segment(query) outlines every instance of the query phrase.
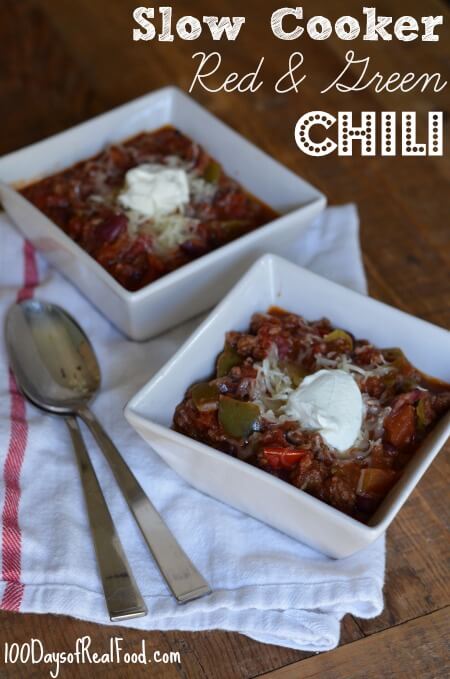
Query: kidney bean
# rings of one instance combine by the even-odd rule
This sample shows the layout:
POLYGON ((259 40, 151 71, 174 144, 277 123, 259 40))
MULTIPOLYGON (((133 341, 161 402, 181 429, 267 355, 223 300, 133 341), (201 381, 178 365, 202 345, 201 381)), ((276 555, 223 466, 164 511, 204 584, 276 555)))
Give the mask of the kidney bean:
POLYGON ((110 216, 105 218, 96 228, 96 239, 103 243, 109 243, 113 242, 123 233, 128 229, 128 218, 123 214, 113 214, 110 216))

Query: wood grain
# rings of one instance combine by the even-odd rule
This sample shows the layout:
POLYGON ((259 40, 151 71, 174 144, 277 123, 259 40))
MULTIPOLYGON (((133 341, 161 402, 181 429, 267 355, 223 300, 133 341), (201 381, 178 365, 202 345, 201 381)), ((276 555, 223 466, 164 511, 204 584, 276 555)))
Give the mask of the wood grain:
MULTIPOLYGON (((348 48, 373 59, 373 69, 386 74, 395 71, 448 72, 450 11, 442 0, 427 1, 408 0, 408 13, 414 16, 445 14, 440 43, 345 43, 335 39, 319 42, 304 39, 297 46, 271 37, 268 18, 281 2, 248 0, 214 0, 214 15, 247 15, 245 28, 237 42, 215 45, 202 37, 198 42, 133 43, 131 12, 138 3, 132 0, 0 0, 0 114, 2 122, 1 153, 29 144, 158 87, 173 83, 187 90, 195 71, 192 52, 221 48, 225 70, 250 71, 264 54, 264 86, 255 94, 210 94, 196 89, 193 96, 237 130, 325 192, 331 203, 357 202, 361 218, 361 236, 371 295, 435 323, 450 327, 450 256, 449 193, 450 165, 447 157, 439 158, 311 158, 299 153, 293 138, 294 123, 302 113, 319 108, 334 113, 339 110, 417 110, 423 126, 429 109, 445 110, 447 144, 450 103, 448 88, 441 93, 379 94, 364 92, 350 98, 332 92, 321 96, 317 93, 340 72, 348 48), (302 49, 309 77, 298 94, 274 95, 273 83, 285 71, 290 52, 302 49)), ((447 487, 449 446, 431 467, 388 532, 388 556, 384 614, 373 620, 343 619, 341 647, 319 656, 257 643, 239 634, 213 631, 194 634, 176 631, 143 633, 85 623, 70 618, 0 613, 0 640, 24 641, 39 637, 50 650, 69 650, 79 636, 89 634, 96 649, 105 648, 111 635, 123 636, 126 649, 137 650, 143 637, 151 649, 181 651, 180 665, 153 665, 147 668, 100 666, 89 668, 89 676, 151 677, 193 679, 249 679, 257 676, 338 679, 418 676, 439 679, 447 677, 445 634, 449 603, 448 570, 449 556, 447 487)), ((303 2, 307 17, 318 13, 332 19, 344 14, 360 16, 362 4, 356 0, 318 0, 311 6, 303 2)), ((175 3, 174 15, 212 13, 211 0, 182 1, 175 3)), ((0 678, 48 676, 39 667, 0 667, 0 678)), ((381 0, 375 4, 381 14, 398 16, 405 13, 405 2, 381 0)), ((63 671, 66 678, 87 676, 85 669, 74 666, 63 671)))
POLYGON ((448 676, 450 669, 449 659, 441 657, 440 640, 445 638, 450 622, 450 609, 446 608, 429 615, 421 617, 387 631, 373 635, 356 643, 344 646, 331 653, 327 653, 261 676, 259 679, 339 679, 344 676, 353 679, 378 679, 385 676, 391 679, 402 679, 410 676, 411 661, 413 660, 415 676, 430 679, 435 677, 448 676))

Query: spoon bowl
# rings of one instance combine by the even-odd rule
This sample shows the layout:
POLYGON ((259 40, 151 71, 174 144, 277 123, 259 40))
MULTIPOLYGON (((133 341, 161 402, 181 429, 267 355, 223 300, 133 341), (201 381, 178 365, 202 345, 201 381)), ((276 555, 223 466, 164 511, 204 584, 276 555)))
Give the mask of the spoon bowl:
POLYGON ((12 368, 26 396, 40 407, 58 414, 77 414, 93 397, 100 387, 101 380, 99 366, 93 348, 80 326, 62 309, 56 305, 36 300, 27 300, 13 306, 9 311, 6 322, 6 339, 12 368))

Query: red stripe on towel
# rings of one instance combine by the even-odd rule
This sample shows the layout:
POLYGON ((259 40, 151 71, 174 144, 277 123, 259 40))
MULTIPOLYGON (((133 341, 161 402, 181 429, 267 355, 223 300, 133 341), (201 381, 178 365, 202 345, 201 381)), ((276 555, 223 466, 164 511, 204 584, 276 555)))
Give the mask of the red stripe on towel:
MULTIPOLYGON (((9 445, 4 465, 3 473, 5 486, 5 496, 2 517, 2 579, 7 583, 1 603, 1 609, 12 611, 19 611, 25 586, 21 583, 21 560, 22 538, 19 522, 20 488, 20 476, 28 439, 28 428, 25 401, 17 386, 14 376, 10 373, 9 379, 11 426, 9 445)), ((30 243, 25 242, 23 250, 24 258, 24 284, 17 295, 17 302, 32 297, 34 289, 38 283, 37 265, 34 250, 30 243)))
POLYGON ((37 263, 33 246, 26 240, 23 247, 24 263, 24 285, 21 290, 18 291, 17 300, 19 302, 32 297, 36 286, 38 285, 38 276, 37 263))

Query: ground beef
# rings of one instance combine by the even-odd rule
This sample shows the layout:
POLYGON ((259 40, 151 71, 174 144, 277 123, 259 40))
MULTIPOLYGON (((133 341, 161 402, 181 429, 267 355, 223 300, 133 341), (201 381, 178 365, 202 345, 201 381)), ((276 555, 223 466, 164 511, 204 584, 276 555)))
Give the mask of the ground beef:
POLYGON ((230 362, 225 375, 214 376, 202 386, 203 393, 210 394, 213 402, 206 404, 207 412, 203 412, 204 402, 195 403, 193 388, 188 390, 184 399, 177 407, 173 423, 176 430, 254 465, 310 494, 358 520, 367 522, 426 436, 450 407, 450 386, 423 375, 410 364, 399 350, 381 350, 363 339, 355 339, 350 333, 334 328, 326 318, 310 323, 300 316, 274 308, 265 313, 254 313, 248 332, 229 331, 226 336, 223 356, 230 362), (276 417, 272 419, 254 401, 262 361, 274 354, 278 358, 280 371, 299 379, 326 366, 351 366, 365 403, 365 417, 360 441, 343 456, 327 444, 318 432, 306 431, 299 423, 276 417), (233 404, 233 437, 228 430, 230 413, 224 407, 233 404), (242 428, 242 436, 236 436, 236 419, 242 428))
POLYGON ((128 290, 136 291, 166 274, 225 244, 266 224, 279 216, 276 212, 249 193, 233 179, 226 174, 220 166, 204 149, 172 126, 167 126, 155 131, 142 133, 125 142, 110 146, 94 157, 83 161, 63 171, 28 185, 22 191, 22 195, 40 210, 91 256, 128 290), (123 187, 127 171, 144 163, 170 164, 175 159, 197 179, 208 184, 212 190, 198 196, 191 192, 190 203, 184 209, 184 216, 190 219, 190 231, 185 240, 162 252, 150 230, 134 225, 129 213, 116 198, 123 187))

